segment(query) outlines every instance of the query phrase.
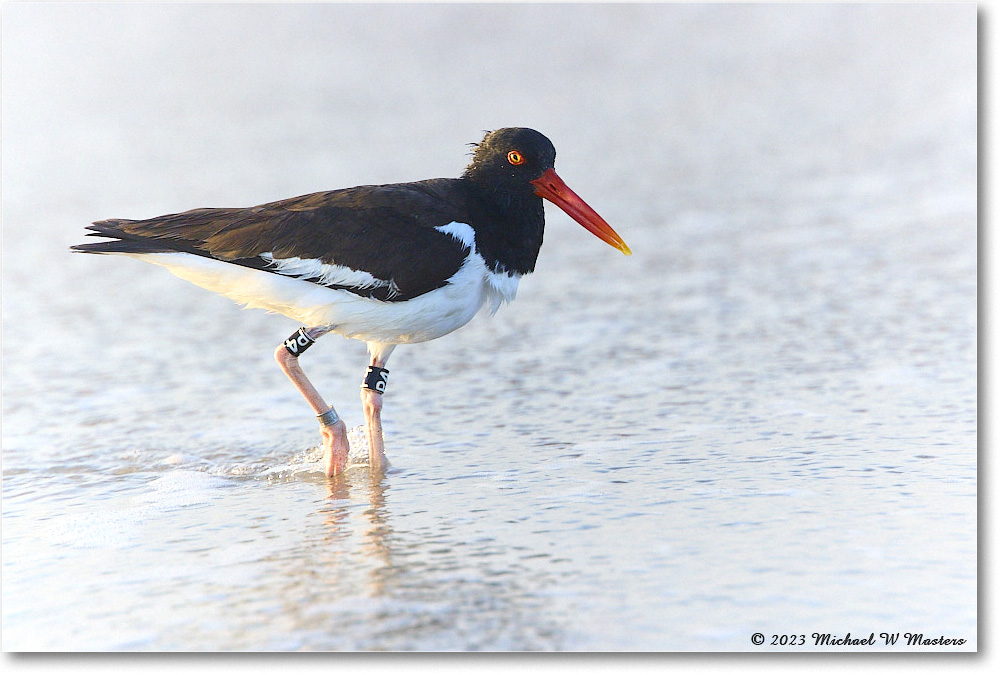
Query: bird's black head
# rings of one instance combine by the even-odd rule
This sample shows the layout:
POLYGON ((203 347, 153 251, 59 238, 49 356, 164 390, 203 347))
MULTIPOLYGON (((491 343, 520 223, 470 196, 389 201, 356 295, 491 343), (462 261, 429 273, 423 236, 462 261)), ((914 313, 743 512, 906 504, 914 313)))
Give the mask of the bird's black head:
POLYGON ((534 195, 534 189, 529 182, 538 178, 547 170, 553 168, 556 154, 554 147, 547 137, 536 131, 528 128, 503 128, 486 134, 482 142, 476 144, 472 161, 463 173, 465 177, 477 182, 490 185, 493 191, 534 195))
POLYGON ((482 142, 476 144, 473 159, 462 176, 495 215, 481 220, 483 224, 476 232, 483 253, 492 255, 492 249, 505 251, 504 256, 497 253, 496 257, 507 269, 522 273, 532 270, 543 237, 544 223, 543 198, 555 204, 575 220, 604 241, 628 255, 631 251, 609 225, 559 178, 554 169, 556 151, 548 138, 536 131, 526 128, 503 128, 486 134, 482 142), (506 254, 520 249, 516 265, 512 255, 506 254), (490 221, 495 224, 491 228, 484 224, 490 221))

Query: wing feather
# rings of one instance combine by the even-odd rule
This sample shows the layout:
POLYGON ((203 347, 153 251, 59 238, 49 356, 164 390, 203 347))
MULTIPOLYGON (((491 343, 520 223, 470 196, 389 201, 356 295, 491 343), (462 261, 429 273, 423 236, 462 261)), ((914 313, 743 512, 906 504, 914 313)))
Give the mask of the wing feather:
POLYGON ((75 250, 98 253, 147 253, 171 251, 187 252, 350 291, 383 300, 405 300, 442 287, 463 263, 470 245, 436 229, 454 222, 468 222, 470 218, 460 179, 436 179, 414 183, 360 187, 314 193, 248 208, 203 208, 142 220, 111 219, 96 222, 88 228, 93 236, 109 237, 116 240, 80 245, 75 250))

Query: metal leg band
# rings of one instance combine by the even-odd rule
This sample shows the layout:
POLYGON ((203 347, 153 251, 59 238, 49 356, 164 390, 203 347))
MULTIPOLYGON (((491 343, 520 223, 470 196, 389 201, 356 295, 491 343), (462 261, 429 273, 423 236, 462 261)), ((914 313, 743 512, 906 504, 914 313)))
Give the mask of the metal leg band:
POLYGON ((331 406, 329 410, 324 413, 317 415, 320 425, 326 427, 332 426, 338 422, 340 418, 334 408, 331 406))
POLYGON ((284 341, 284 348, 293 356, 298 356, 311 346, 316 341, 307 334, 307 327, 300 327, 297 332, 284 341))
POLYGON ((386 387, 389 370, 375 366, 369 366, 363 383, 362 387, 384 395, 386 387))

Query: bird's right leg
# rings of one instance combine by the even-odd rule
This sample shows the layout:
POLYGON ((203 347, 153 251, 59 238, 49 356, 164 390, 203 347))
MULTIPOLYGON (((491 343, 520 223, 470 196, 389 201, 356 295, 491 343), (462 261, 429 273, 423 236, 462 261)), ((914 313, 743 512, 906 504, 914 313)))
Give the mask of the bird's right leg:
POLYGON ((332 406, 328 405, 305 375, 299 363, 299 355, 321 336, 327 333, 329 329, 318 327, 309 328, 303 327, 275 349, 275 358, 282 369, 316 413, 320 420, 326 476, 333 476, 343 472, 346 468, 350 445, 348 441, 346 425, 337 415, 332 406))
POLYGON ((369 467, 374 472, 384 472, 388 466, 388 461, 385 455, 381 415, 383 399, 388 371, 385 367, 388 358, 396 345, 369 342, 368 347, 371 357, 371 363, 362 386, 361 394, 366 422, 366 428, 369 445, 369 467))

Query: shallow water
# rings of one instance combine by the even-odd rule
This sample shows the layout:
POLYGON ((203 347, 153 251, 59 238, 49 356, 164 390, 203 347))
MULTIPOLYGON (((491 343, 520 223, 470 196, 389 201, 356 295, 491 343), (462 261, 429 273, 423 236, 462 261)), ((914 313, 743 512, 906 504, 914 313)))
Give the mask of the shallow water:
MULTIPOLYGON (((5 5, 3 28, 3 649, 10 650, 817 650, 812 634, 923 633, 977 643, 976 602, 976 18, 974 5, 629 7, 120 6, 5 5), (560 174, 620 232, 635 254, 626 259, 552 209, 537 272, 522 281, 517 302, 440 340, 396 349, 384 418, 391 472, 377 480, 361 465, 332 482, 319 474, 313 416, 271 360, 273 347, 297 327, 288 319, 245 310, 138 261, 68 254, 89 221, 108 216, 142 217, 200 206, 246 205, 333 187, 457 174, 483 128, 533 125, 555 141, 560 174), (805 646, 771 646, 779 634, 806 635, 805 646)), ((358 389, 366 359, 363 345, 328 335, 303 359, 306 371, 351 425, 362 421, 358 389)))

